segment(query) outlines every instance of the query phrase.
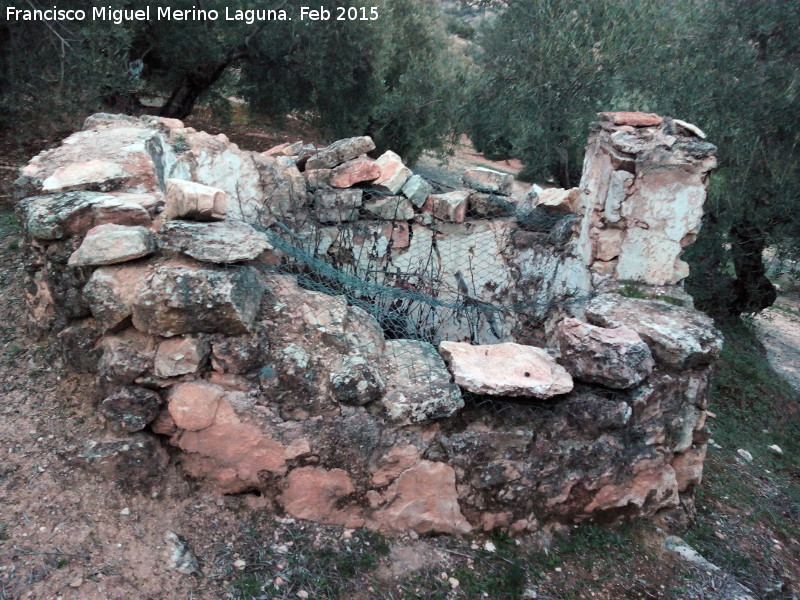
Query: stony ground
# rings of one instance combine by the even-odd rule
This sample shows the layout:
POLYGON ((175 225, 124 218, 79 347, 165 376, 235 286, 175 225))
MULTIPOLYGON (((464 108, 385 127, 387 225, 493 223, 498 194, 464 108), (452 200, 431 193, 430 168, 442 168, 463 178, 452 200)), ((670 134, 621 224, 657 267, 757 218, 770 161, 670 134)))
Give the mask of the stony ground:
MULTIPOLYGON (((393 536, 285 520, 265 509, 265 499, 250 495, 218 497, 207 492, 201 482, 186 480, 175 457, 155 473, 136 461, 145 453, 118 446, 118 455, 94 459, 111 440, 96 416, 97 395, 90 377, 65 373, 55 345, 28 337, 25 327, 19 230, 6 188, 14 169, 0 170, 0 373, 0 600, 268 599, 273 598, 367 599, 592 598, 733 599, 742 584, 753 591, 753 598, 791 599, 800 595, 800 490, 798 394, 774 375, 749 330, 731 325, 712 409, 718 416, 709 423, 714 439, 707 462, 706 480, 697 493, 696 518, 690 523, 683 512, 659 524, 671 527, 721 570, 694 567, 661 550, 665 531, 652 524, 636 521, 612 527, 589 524, 517 539, 501 535, 465 538, 393 536), (174 548, 165 538, 169 531, 182 537, 198 561, 194 574, 171 569, 174 548), (741 457, 740 449, 748 451, 753 460, 741 457), (783 456, 767 447, 778 444, 783 456)), ((253 131, 252 126, 235 125, 233 138, 243 146, 252 138, 265 147, 282 140, 281 134, 253 131)), ((31 147, 0 142, 0 164, 13 167, 34 153, 31 147)), ((788 328, 774 320, 776 337, 788 328)), ((788 348, 797 350, 797 342, 783 338, 788 348)))

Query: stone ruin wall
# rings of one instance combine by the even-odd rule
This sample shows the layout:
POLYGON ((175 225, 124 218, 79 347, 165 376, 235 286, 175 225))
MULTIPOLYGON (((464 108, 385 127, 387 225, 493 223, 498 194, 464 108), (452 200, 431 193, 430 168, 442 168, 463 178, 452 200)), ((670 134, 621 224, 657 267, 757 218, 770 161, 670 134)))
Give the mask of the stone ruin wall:
POLYGON ((241 151, 225 137, 195 131, 176 120, 95 115, 57 148, 40 153, 23 169, 17 185, 26 237, 28 306, 33 329, 58 340, 67 366, 97 381, 99 414, 106 426, 105 438, 88 441, 78 457, 86 462, 140 464, 142 489, 155 485, 170 453, 188 475, 205 479, 223 493, 257 492, 266 507, 296 517, 352 527, 454 533, 503 528, 519 532, 551 523, 648 515, 674 506, 701 481, 707 436, 704 426, 710 378, 722 341, 708 317, 694 310, 680 283, 689 273, 679 254, 697 235, 714 148, 694 125, 640 113, 603 113, 591 134, 580 188, 544 191, 535 186, 525 197, 510 197, 511 176, 480 168, 464 174, 464 189, 447 189, 412 173, 393 152, 369 159, 370 138, 350 138, 322 148, 297 142, 259 153, 241 151))

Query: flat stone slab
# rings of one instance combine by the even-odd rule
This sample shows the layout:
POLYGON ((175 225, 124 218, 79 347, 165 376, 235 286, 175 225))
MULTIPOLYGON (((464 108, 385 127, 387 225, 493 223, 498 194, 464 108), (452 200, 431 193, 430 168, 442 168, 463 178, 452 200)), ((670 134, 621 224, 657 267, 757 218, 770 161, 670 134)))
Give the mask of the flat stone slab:
POLYGON ((98 192, 75 191, 52 195, 27 198, 21 202, 24 226, 31 237, 43 240, 54 240, 72 236, 82 235, 95 226, 108 223, 133 226, 137 225, 148 226, 152 220, 146 209, 139 204, 120 197, 98 192))
POLYGON ((81 245, 69 258, 68 264, 72 266, 99 266, 125 262, 137 259, 152 254, 156 248, 152 235, 149 230, 141 226, 123 226, 109 223, 97 226, 88 231, 81 245))
POLYGON ((467 343, 443 341, 439 346, 439 350, 453 373, 457 384, 464 389, 473 393, 497 396, 530 397, 543 399, 570 392, 573 388, 572 378, 567 371, 552 358, 544 349, 512 343, 506 343, 491 345, 471 345, 467 343))
POLYGON ((182 253, 201 261, 222 264, 233 263, 252 260, 267 250, 272 249, 266 234, 258 231, 243 221, 194 222, 182 221, 167 221, 158 230, 158 245, 165 249, 182 253))
POLYGON ((306 170, 330 168, 335 167, 347 161, 354 159, 375 149, 375 145, 372 139, 367 136, 362 136, 343 139, 336 142, 325 148, 319 150, 309 157, 306 163, 306 170))
POLYGON ((602 294, 593 299, 586 308, 587 319, 593 324, 603 327, 616 327, 625 326, 638 333, 651 349, 656 361, 673 367, 684 368, 710 363, 721 351, 723 340, 722 335, 715 329, 712 319, 703 313, 690 309, 669 304, 655 300, 629 298, 616 294, 602 294))
POLYGON ((514 179, 512 175, 498 171, 479 167, 466 170, 463 175, 463 181, 466 186, 480 192, 493 193, 504 195, 510 194, 514 179))
POLYGON ((42 189, 45 193, 60 192, 81 189, 91 189, 97 191, 108 191, 117 187, 127 174, 119 164, 98 159, 94 159, 86 162, 74 163, 57 168, 53 173, 42 182, 42 189))

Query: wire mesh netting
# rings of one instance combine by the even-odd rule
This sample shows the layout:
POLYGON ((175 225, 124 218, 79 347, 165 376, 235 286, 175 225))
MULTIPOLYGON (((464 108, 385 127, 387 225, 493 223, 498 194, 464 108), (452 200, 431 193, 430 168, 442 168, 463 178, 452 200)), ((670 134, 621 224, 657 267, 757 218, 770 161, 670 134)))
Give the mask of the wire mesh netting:
POLYGON ((526 215, 522 222, 514 218, 514 204, 507 198, 495 197, 505 214, 495 219, 467 220, 464 224, 415 219, 416 214, 407 199, 374 189, 356 189, 360 205, 343 203, 315 215, 320 222, 276 220, 266 229, 271 243, 283 258, 274 271, 295 276, 302 287, 332 295, 344 295, 349 303, 368 312, 378 321, 388 339, 410 339, 437 343, 443 340, 468 341, 474 344, 489 344, 526 338, 525 327, 536 326, 555 308, 586 301, 585 289, 573 284, 583 277, 581 266, 554 251, 556 239, 571 235, 574 216, 526 215), (528 248, 518 248, 513 237, 520 230, 532 232, 533 240, 527 240, 528 248))

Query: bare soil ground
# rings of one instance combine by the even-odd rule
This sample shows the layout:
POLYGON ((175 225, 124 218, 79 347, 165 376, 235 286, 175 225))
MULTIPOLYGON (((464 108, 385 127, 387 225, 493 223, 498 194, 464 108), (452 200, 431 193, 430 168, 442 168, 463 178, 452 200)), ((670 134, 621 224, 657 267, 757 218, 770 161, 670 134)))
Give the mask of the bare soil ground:
MULTIPOLYGON (((248 495, 219 497, 183 475, 176 455, 154 473, 143 460, 147 453, 125 452, 102 459, 88 459, 113 440, 105 431, 95 408, 99 398, 91 376, 66 373, 55 342, 34 340, 26 333, 20 229, 11 209, 8 185, 15 175, 12 168, 0 170, 0 600, 188 600, 302 598, 366 600, 515 598, 564 599, 733 599, 735 582, 749 587, 755 598, 792 599, 800 594, 800 472, 798 465, 798 395, 779 382, 746 331, 734 331, 722 362, 710 426, 715 443, 710 446, 705 482, 697 491, 697 518, 689 525, 684 512, 660 523, 675 530, 722 570, 711 571, 690 566, 660 549, 665 531, 640 520, 611 527, 587 524, 514 539, 501 534, 463 538, 390 536, 294 521, 270 511, 266 499, 248 495), (199 560, 200 573, 185 574, 170 568, 166 531, 182 536, 199 560), (738 456, 739 447, 753 454, 752 463, 738 456), (782 446, 782 457, 767 449, 771 443, 782 446)), ((262 150, 286 139, 311 139, 307 129, 289 134, 254 129, 252 123, 223 129, 244 147, 262 150)), ((14 167, 36 153, 32 147, 0 140, 0 163, 14 167)))

